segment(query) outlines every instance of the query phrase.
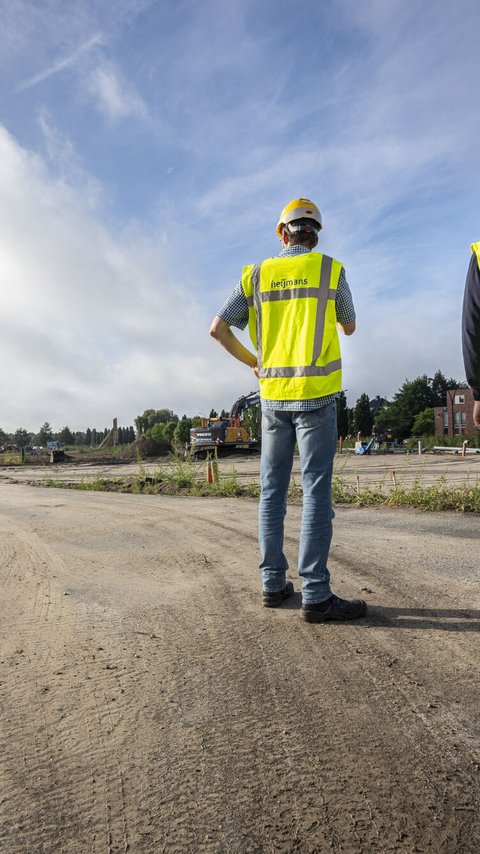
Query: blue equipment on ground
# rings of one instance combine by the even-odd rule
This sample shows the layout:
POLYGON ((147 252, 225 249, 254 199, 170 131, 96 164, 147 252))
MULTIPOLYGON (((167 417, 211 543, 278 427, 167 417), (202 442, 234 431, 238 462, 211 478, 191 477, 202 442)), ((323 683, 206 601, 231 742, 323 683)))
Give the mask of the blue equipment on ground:
POLYGON ((357 442, 355 446, 354 453, 357 455, 370 455, 372 447, 376 440, 376 436, 372 436, 369 442, 357 442))

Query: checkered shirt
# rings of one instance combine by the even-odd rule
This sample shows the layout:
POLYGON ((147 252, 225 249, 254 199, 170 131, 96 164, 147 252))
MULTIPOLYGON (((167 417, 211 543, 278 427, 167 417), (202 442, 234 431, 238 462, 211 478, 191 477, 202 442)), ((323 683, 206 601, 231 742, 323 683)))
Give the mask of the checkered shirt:
MULTIPOLYGON (((240 280, 217 314, 229 325, 244 330, 247 326, 249 313, 247 301, 240 280)), ((273 410, 296 411, 310 411, 321 407, 336 400, 339 394, 332 394, 318 398, 302 400, 281 400, 277 401, 262 399, 262 408, 273 410)), ((356 317, 352 296, 346 278, 344 268, 342 267, 337 288, 336 305, 336 311, 337 321, 343 325, 354 321, 356 317)), ((306 247, 299 245, 295 245, 282 250, 279 257, 285 257, 303 254, 312 251, 306 247)))

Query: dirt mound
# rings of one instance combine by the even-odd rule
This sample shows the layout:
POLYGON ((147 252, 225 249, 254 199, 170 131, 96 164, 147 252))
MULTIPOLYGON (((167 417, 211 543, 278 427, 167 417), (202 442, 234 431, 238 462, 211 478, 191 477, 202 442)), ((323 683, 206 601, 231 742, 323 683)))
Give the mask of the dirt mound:
POLYGON ((141 436, 123 450, 117 459, 126 460, 132 460, 152 458, 163 456, 167 456, 171 451, 171 447, 166 443, 159 443, 148 437, 141 436))

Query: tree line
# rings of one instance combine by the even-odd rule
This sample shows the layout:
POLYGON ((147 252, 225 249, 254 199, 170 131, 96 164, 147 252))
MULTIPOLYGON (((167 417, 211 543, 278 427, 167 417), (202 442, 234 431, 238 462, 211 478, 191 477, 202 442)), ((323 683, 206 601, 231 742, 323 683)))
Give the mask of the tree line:
POLYGON ((413 435, 435 435, 434 407, 445 406, 447 391, 451 389, 467 388, 466 383, 452 378, 447 378, 438 369, 432 378, 424 374, 414 379, 405 381, 390 401, 378 396, 371 401, 367 394, 362 394, 353 408, 349 408, 343 391, 337 402, 337 413, 338 435, 345 437, 360 434, 364 437, 371 436, 374 427, 377 434, 391 432, 395 438, 401 440, 413 435))
MULTIPOLYGON (((190 441, 190 428, 201 424, 200 416, 188 417, 184 414, 181 418, 171 410, 165 408, 160 410, 146 409, 142 414, 137 416, 134 420, 138 436, 145 436, 152 439, 158 444, 173 447, 183 446, 190 441)), ((210 417, 215 417, 212 413, 210 417)))
MULTIPOLYGON (((435 431, 434 418, 434 406, 445 406, 447 390, 467 387, 466 383, 443 375, 438 369, 432 378, 424 374, 412 380, 406 380, 390 400, 377 396, 372 399, 365 393, 361 394, 353 407, 348 407, 345 391, 340 392, 337 401, 337 428, 339 438, 355 437, 359 432, 363 438, 371 436, 373 429, 379 434, 390 432, 396 439, 401 440, 412 435, 433 435, 435 431)), ((134 420, 138 434, 148 436, 160 444, 178 448, 189 442, 190 428, 201 425, 201 417, 190 418, 185 415, 180 418, 170 409, 148 409, 134 420)), ((259 438, 260 426, 259 407, 252 407, 243 413, 243 424, 254 438, 259 438)), ((229 418, 229 412, 224 409, 219 413, 212 408, 209 417, 229 418)))
MULTIPOLYGON (((341 391, 337 401, 337 428, 339 437, 355 436, 359 433, 364 437, 370 436, 374 427, 377 433, 390 432, 399 440, 415 435, 433 435, 435 431, 434 424, 434 407, 445 405, 447 390, 467 387, 465 382, 446 377, 438 369, 432 378, 424 374, 412 380, 406 380, 390 400, 377 396, 371 400, 366 393, 361 394, 353 407, 348 407, 345 392, 341 391)), ((169 408, 155 409, 147 409, 134 419, 136 430, 131 426, 118 428, 118 444, 129 444, 139 436, 149 437, 159 444, 173 448, 183 447, 190 440, 190 429, 201 424, 201 416, 188 417, 185 413, 181 418, 169 408)), ((58 440, 62 445, 97 447, 108 434, 109 429, 88 428, 84 431, 73 431, 67 425, 56 433, 46 421, 36 434, 21 427, 9 434, 0 428, 0 445, 11 442, 21 447, 32 445, 45 446, 48 441, 58 440)), ((253 407, 243 412, 243 424, 253 437, 259 438, 259 407, 253 407)), ((229 412, 224 409, 219 413, 212 408, 209 418, 229 419, 229 412)))
MULTIPOLYGON (((98 429, 89 427, 84 431, 75 431, 66 426, 58 431, 54 431, 49 422, 45 422, 36 433, 29 431, 24 428, 18 428, 14 433, 8 433, 0 427, 0 445, 11 443, 16 445, 20 448, 35 446, 45 447, 48 441, 57 441, 63 446, 80 446, 97 447, 109 433, 109 428, 98 429)), ((128 444, 134 441, 136 437, 133 426, 118 428, 118 444, 128 444)))

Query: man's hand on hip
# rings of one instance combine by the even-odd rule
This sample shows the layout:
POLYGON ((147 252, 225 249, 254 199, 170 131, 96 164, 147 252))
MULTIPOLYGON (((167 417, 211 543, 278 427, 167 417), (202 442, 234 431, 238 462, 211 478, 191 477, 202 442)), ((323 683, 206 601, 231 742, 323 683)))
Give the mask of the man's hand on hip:
POLYGON ((476 401, 474 402, 473 413, 473 417, 474 423, 477 428, 480 428, 480 401, 476 401))

